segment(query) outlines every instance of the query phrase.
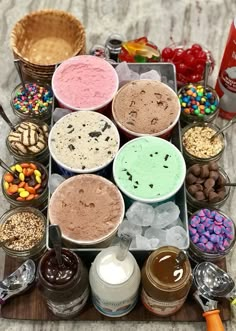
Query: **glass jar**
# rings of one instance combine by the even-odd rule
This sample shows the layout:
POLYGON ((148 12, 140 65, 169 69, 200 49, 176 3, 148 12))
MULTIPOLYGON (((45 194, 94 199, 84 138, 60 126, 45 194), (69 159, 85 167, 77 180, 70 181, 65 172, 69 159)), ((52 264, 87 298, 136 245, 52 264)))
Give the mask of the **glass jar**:
POLYGON ((99 253, 92 264, 89 274, 89 278, 92 294, 92 300, 95 307, 101 314, 111 317, 120 317, 129 313, 135 306, 138 300, 138 293, 140 282, 140 270, 135 259, 131 253, 127 251, 127 255, 125 259, 121 261, 117 259, 117 255, 119 252, 119 246, 113 246, 105 249, 99 253))
POLYGON ((37 120, 29 119, 31 120, 26 120, 15 125, 15 129, 17 133, 18 131, 20 126, 24 123, 32 123, 37 125, 41 128, 45 127, 44 128, 48 131, 45 134, 45 147, 41 150, 38 152, 32 153, 34 152, 21 153, 12 147, 12 145, 9 140, 10 135, 16 132, 10 131, 7 138, 6 139, 6 145, 9 152, 13 157, 16 162, 18 162, 23 159, 27 162, 32 161, 30 160, 36 161, 48 167, 49 159, 48 138, 49 129, 48 125, 44 122, 37 120))
MULTIPOLYGON (((199 263, 205 261, 213 262, 214 263, 219 261, 227 256, 233 248, 235 244, 235 225, 232 219, 226 215, 223 211, 216 209, 207 209, 210 212, 216 212, 220 214, 221 216, 226 218, 230 220, 230 222, 232 229, 232 239, 229 246, 223 250, 215 252, 214 251, 210 252, 206 252, 202 250, 194 243, 192 238, 190 234, 190 245, 188 251, 188 255, 191 260, 195 263, 199 263)), ((194 216, 198 215, 199 212, 206 209, 201 209, 192 214, 189 218, 189 226, 191 225, 191 221, 194 216)))
POLYGON ((190 262, 184 252, 181 252, 178 248, 171 246, 164 246, 151 253, 142 269, 142 286, 141 299, 144 306, 153 313, 159 316, 167 316, 176 313, 182 306, 186 299, 192 283, 192 278, 190 262), (176 260, 180 253, 185 256, 183 260, 176 260))
MULTIPOLYGON (((200 201, 193 197, 193 195, 189 193, 189 192, 186 185, 186 195, 187 199, 188 209, 190 212, 194 212, 199 209, 204 208, 214 209, 218 209, 224 205, 229 197, 231 191, 231 187, 229 186, 225 186, 225 191, 226 189, 225 196, 222 200, 221 200, 217 202, 211 202, 204 200, 202 200, 200 201)), ((227 174, 220 166, 218 170, 220 174, 224 179, 226 183, 230 183, 230 180, 227 174)), ((186 175, 187 176, 188 174, 188 170, 186 175)))
MULTIPOLYGON (((13 240, 7 241, 3 243, 2 248, 7 255, 22 261, 29 259, 35 260, 39 259, 46 249, 46 219, 44 215, 38 210, 34 208, 30 207, 19 207, 10 210, 4 213, 1 217, 0 224, 1 222, 1 236, 8 234, 10 235, 13 240), (13 224, 13 231, 11 227, 10 231, 14 233, 8 232, 5 234, 6 224, 10 219, 13 224), (35 238, 36 234, 35 244, 29 248, 30 244, 27 242, 31 242, 33 240, 31 236, 35 238), (15 236, 16 238, 20 232, 21 243, 17 242, 19 238, 15 241, 15 236), (24 239, 26 242, 27 248, 24 249, 24 239), (38 236, 39 241, 36 240, 38 236), (32 215, 32 218, 29 216, 32 215), (16 248, 13 247, 16 245, 16 248), (40 220, 42 223, 41 225, 40 220)), ((9 236, 7 235, 7 240, 9 236)))
MULTIPOLYGON (((204 114, 199 113, 199 114, 190 113, 190 110, 187 105, 188 105, 188 101, 190 97, 185 95, 187 90, 191 89, 191 87, 194 88, 200 86, 195 84, 188 84, 184 86, 178 91, 178 94, 181 106, 181 114, 180 119, 181 121, 184 125, 195 122, 207 122, 207 123, 211 122, 218 116, 219 110, 219 97, 215 90, 211 87, 207 85, 205 94, 210 93, 213 95, 214 101, 214 106, 215 108, 213 112, 208 114, 204 113, 204 114)), ((200 98, 204 99, 204 95, 200 98)), ((199 108, 197 108, 198 113, 199 112, 199 108)))
POLYGON ((52 312, 55 315, 61 318, 67 319, 75 317, 84 307, 88 299, 89 291, 88 272, 81 260, 75 253, 67 249, 62 249, 63 268, 61 269, 57 262, 55 251, 52 249, 45 254, 41 259, 38 266, 38 285, 39 289, 46 301, 48 307, 52 312))
MULTIPOLYGON (((220 128, 216 125, 212 123, 193 123, 186 126, 182 129, 182 137, 183 155, 186 162, 189 165, 196 163, 201 164, 205 164, 210 162, 211 161, 217 161, 221 158, 225 148, 226 143, 225 138, 223 133, 219 134, 216 138, 220 139, 218 141, 221 146, 221 148, 219 152, 212 156, 206 157, 205 156, 201 157, 190 153, 187 149, 185 145, 185 139, 184 137, 186 133, 190 130, 197 128, 209 128, 213 130, 212 135, 216 132, 220 130, 220 128)), ((210 137, 209 135, 209 138, 204 139, 204 141, 200 141, 201 139, 201 132, 199 132, 199 146, 197 147, 201 148, 201 152, 206 148, 210 146, 211 146, 210 137), (208 141, 206 140, 209 140, 209 145, 205 145, 208 141)), ((196 147, 196 141, 192 142, 194 143, 196 147)))
POLYGON ((204 75, 204 70, 206 61, 211 63, 211 67, 210 74, 211 75, 214 69, 215 63, 211 51, 204 46, 194 42, 184 40, 179 42, 174 42, 162 50, 162 62, 171 62, 175 65, 176 69, 176 74, 177 84, 179 88, 184 85, 190 83, 203 83, 204 75))
MULTIPOLYGON (((45 167, 41 164, 37 162, 33 161, 26 162, 25 159, 20 161, 17 165, 21 165, 31 164, 35 165, 41 174, 40 181, 41 179, 40 187, 33 194, 32 186, 28 185, 31 189, 24 189, 29 192, 28 196, 35 194, 39 194, 38 197, 27 200, 27 196, 24 200, 16 200, 20 194, 19 187, 15 193, 7 192, 9 188, 5 188, 11 184, 19 186, 22 181, 26 185, 28 183, 20 180, 21 179, 14 178, 12 183, 8 184, 4 178, 8 172, 5 172, 2 177, 1 185, 3 194, 5 198, 10 204, 13 207, 34 207, 42 211, 47 207, 48 201, 48 173, 45 167)), ((16 167, 16 164, 13 164, 9 167, 13 169, 16 167)), ((34 178, 35 184, 33 188, 39 183, 34 178)), ((24 176, 25 180, 28 176, 24 176)), ((36 178, 36 175, 33 176, 36 178)), ((22 166, 22 170, 24 169, 22 166)))
POLYGON ((52 113, 52 109, 53 95, 52 90, 49 84, 38 82, 26 82, 26 87, 29 93, 24 93, 24 89, 22 84, 17 85, 13 90, 11 94, 11 98, 10 103, 13 110, 16 116, 22 120, 34 119, 43 121, 50 124, 52 113), (38 105, 35 105, 37 101, 38 105))

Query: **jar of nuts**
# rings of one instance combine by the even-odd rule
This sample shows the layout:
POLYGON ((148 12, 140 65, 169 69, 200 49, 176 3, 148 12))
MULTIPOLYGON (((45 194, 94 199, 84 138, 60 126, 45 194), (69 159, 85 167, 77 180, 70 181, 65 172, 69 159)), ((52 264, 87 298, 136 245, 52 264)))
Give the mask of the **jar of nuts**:
POLYGON ((212 140, 211 141, 211 137, 219 130, 219 127, 211 123, 193 123, 188 125, 182 129, 182 137, 183 153, 186 163, 188 164, 201 163, 199 164, 207 163, 211 161, 218 161, 221 157, 223 153, 225 146, 225 140, 223 132, 212 140))
POLYGON ((10 153, 17 162, 23 159, 27 162, 33 160, 41 163, 48 166, 49 159, 48 138, 49 132, 49 128, 47 124, 38 120, 29 119, 31 120, 26 120, 15 125, 15 130, 10 131, 6 139, 6 145, 10 153))
POLYGON ((215 262, 220 260, 229 254, 234 246, 235 242, 235 225, 232 219, 223 212, 221 210, 217 210, 204 208, 197 211, 189 217, 189 226, 190 245, 188 250, 188 254, 191 259, 196 263, 204 261, 215 262))
POLYGON ((197 210, 201 208, 208 208, 217 209, 224 205, 230 194, 231 189, 229 186, 225 186, 226 183, 230 183, 230 179, 224 170, 218 166, 216 162, 212 161, 207 164, 195 164, 190 167, 187 171, 186 178, 186 194, 187 198, 188 210, 192 212, 197 210))
POLYGON ((13 207, 24 207, 28 206, 37 208, 43 211, 47 207, 48 199, 48 173, 45 167, 41 164, 37 162, 33 161, 25 162, 26 161, 21 161, 10 166, 11 170, 13 171, 14 175, 8 172, 4 172, 2 179, 2 191, 4 196, 9 203, 13 207))
POLYGON ((30 258, 36 260, 45 252, 46 248, 46 219, 44 215, 38 210, 34 208, 28 207, 20 207, 9 210, 1 216, 0 223, 1 230, 0 233, 0 239, 1 245, 6 254, 12 257, 16 258, 20 260, 26 260, 30 258))

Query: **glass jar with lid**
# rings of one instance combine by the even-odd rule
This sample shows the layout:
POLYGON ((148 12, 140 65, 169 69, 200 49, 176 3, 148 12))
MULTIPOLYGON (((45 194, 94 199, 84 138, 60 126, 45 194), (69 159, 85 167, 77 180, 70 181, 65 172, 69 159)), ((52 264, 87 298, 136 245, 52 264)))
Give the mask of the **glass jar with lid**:
POLYGON ((141 299, 144 306, 153 313, 159 316, 166 316, 176 313, 182 306, 186 299, 192 283, 192 276, 190 263, 185 253, 177 248, 172 246, 164 246, 151 253, 142 269, 142 286, 141 299))
POLYGON ((1 234, 2 248, 7 255, 16 259, 21 260, 33 259, 35 260, 39 259, 41 255, 45 252, 46 248, 46 219, 44 215, 38 210, 34 208, 30 207, 19 207, 10 210, 3 214, 0 221, 1 225, 1 234))

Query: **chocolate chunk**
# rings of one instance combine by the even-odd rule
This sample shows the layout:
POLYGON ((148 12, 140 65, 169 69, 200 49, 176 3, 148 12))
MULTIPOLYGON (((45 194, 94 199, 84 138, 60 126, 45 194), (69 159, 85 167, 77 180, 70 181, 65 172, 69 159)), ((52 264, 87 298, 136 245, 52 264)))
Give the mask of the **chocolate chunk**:
POLYGON ((103 128, 100 130, 103 132, 107 129, 111 128, 111 125, 106 122, 105 123, 105 124, 103 128))
POLYGON ((165 165, 162 167, 167 168, 169 167, 165 165))
POLYGON ((137 181, 135 181, 135 184, 139 185, 139 182, 137 181))
POLYGON ((150 154, 150 157, 153 157, 153 154, 150 154))
POLYGON ((207 187, 209 188, 205 188, 203 191, 207 199, 209 197, 209 193, 214 191, 215 190, 211 187, 207 187))
POLYGON ((83 171, 86 167, 84 166, 82 166, 83 171))
POLYGON ((153 184, 149 184, 150 188, 153 188, 153 184))
POLYGON ((217 171, 219 169, 218 164, 214 161, 210 161, 208 165, 210 171, 217 171))
POLYGON ((202 165, 200 171, 200 177, 203 178, 208 178, 209 176, 209 170, 208 165, 202 165))
POLYGON ((133 187, 136 189, 138 186, 134 185, 133 187))
POLYGON ((131 106, 135 105, 135 101, 132 100, 129 106, 129 107, 133 107, 131 106))
POLYGON ((217 180, 219 176, 219 172, 217 171, 215 171, 211 170, 209 174, 209 177, 214 179, 216 181, 217 180))
POLYGON ((199 164, 194 164, 194 165, 190 167, 188 171, 190 172, 195 176, 199 176, 200 174, 201 168, 199 164))
POLYGON ((105 140, 106 141, 108 141, 110 138, 108 135, 105 140))
POLYGON ((197 177, 195 177, 192 173, 188 173, 186 177, 186 181, 188 185, 189 184, 190 185, 195 183, 197 179, 197 177))
POLYGON ((219 202, 221 199, 217 193, 213 191, 209 192, 209 194, 208 198, 209 202, 215 203, 213 202, 219 202))
POLYGON ((72 128, 73 127, 70 123, 67 127, 68 128, 72 128))
POLYGON ((99 131, 92 131, 94 132, 90 132, 89 135, 89 136, 93 138, 94 137, 98 137, 103 134, 99 131))
POLYGON ((169 154, 166 154, 164 160, 167 161, 170 156, 169 154))
POLYGON ((226 179, 221 175, 223 174, 219 174, 219 178, 218 178, 216 183, 217 183, 218 186, 222 186, 226 183, 226 179))
POLYGON ((71 145, 68 145, 68 147, 70 150, 71 151, 75 150, 75 148, 73 144, 69 144, 71 145))
POLYGON ((74 128, 72 129, 68 132, 68 134, 72 133, 75 129, 74 128))
POLYGON ((203 192, 201 191, 197 191, 199 192, 196 192, 194 196, 196 200, 200 201, 205 200, 205 196, 203 192))
POLYGON ((208 178, 204 183, 205 188, 213 188, 215 185, 215 180, 212 178, 208 178))
POLYGON ((151 121, 151 125, 153 125, 157 124, 158 120, 158 118, 153 118, 151 121))
POLYGON ((109 154, 112 154, 112 152, 110 151, 106 152, 109 154))
POLYGON ((196 185, 191 185, 188 187, 188 191, 191 195, 195 195, 195 193, 199 191, 196 185))

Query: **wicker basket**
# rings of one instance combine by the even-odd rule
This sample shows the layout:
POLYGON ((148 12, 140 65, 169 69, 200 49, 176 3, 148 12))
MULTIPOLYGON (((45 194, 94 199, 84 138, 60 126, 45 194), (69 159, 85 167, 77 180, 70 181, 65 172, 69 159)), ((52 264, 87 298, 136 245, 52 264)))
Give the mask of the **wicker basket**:
POLYGON ((55 69, 55 65, 73 56, 85 53, 85 44, 86 40, 84 26, 74 16, 69 13, 63 11, 51 9, 42 10, 28 14, 16 23, 11 34, 10 42, 13 52, 15 58, 19 58, 22 62, 24 71, 28 75, 38 79, 46 78, 51 79, 53 73, 55 69))

